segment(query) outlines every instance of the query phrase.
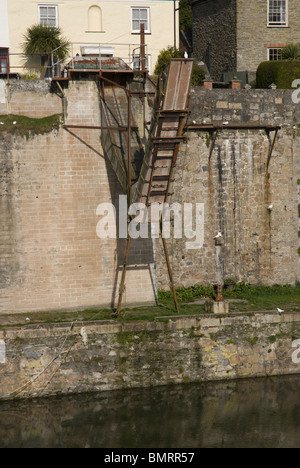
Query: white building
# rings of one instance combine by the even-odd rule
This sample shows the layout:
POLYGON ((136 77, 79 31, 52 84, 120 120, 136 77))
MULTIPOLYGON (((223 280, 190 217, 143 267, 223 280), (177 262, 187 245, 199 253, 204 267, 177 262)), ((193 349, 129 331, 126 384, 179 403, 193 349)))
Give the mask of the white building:
POLYGON ((72 43, 70 59, 78 54, 83 55, 112 54, 116 57, 122 58, 125 62, 133 67, 137 67, 139 63, 138 59, 140 40, 140 24, 144 23, 147 63, 148 70, 152 73, 156 63, 159 52, 163 49, 174 44, 174 33, 178 45, 178 12, 173 9, 178 7, 178 3, 174 0, 104 0, 100 1, 80 0, 50 0, 46 1, 22 0, 8 0, 8 31, 7 24, 6 0, 0 0, 1 9, 5 10, 5 14, 0 16, 1 25, 0 38, 5 35, 10 37, 10 64, 12 73, 22 73, 22 69, 17 69, 24 64, 24 58, 15 54, 22 54, 22 44, 27 28, 35 24, 40 23, 61 28, 63 36, 72 43), (176 15, 176 27, 174 27, 174 15, 176 15))
POLYGON ((7 6, 7 0, 0 0, 0 74, 6 74, 8 69, 8 56, 10 44, 9 41, 8 13, 7 6))

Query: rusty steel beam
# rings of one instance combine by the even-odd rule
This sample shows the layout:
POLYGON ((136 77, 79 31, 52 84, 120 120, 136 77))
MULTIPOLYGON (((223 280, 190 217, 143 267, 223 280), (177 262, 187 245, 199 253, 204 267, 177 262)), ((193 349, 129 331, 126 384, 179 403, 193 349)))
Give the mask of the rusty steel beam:
POLYGON ((184 129, 185 131, 198 130, 209 131, 226 129, 237 130, 261 130, 273 131, 280 130, 282 126, 276 126, 267 124, 247 123, 237 123, 221 124, 214 123, 210 124, 196 124, 186 125, 184 129))
MULTIPOLYGON (((62 128, 66 128, 66 129, 70 128, 79 129, 101 130, 111 130, 116 131, 127 132, 128 128, 125 126, 95 126, 75 125, 63 125, 62 128)), ((135 130, 138 128, 135 126, 131 126, 132 131, 133 129, 135 130)))

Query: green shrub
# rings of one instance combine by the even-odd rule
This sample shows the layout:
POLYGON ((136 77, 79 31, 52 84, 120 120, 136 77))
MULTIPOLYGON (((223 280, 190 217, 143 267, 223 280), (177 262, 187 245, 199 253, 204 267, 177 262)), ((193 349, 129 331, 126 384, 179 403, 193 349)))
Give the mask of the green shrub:
POLYGON ((196 65, 194 65, 192 77, 192 81, 191 82, 192 86, 202 86, 206 76, 204 71, 200 66, 196 65))
POLYGON ((286 46, 286 47, 282 49, 281 55, 283 60, 296 60, 300 58, 300 43, 294 44, 293 43, 286 46))
POLYGON ((162 50, 159 54, 154 73, 156 74, 154 75, 161 75, 161 74, 168 65, 171 59, 176 58, 181 58, 182 54, 179 49, 175 49, 174 47, 170 46, 162 50))
MULTIPOLYGON (((176 58, 182 58, 183 55, 180 50, 170 46, 167 48, 162 50, 159 54, 154 73, 157 75, 161 75, 162 73, 168 65, 171 59, 176 58)), ((202 86, 206 76, 205 73, 201 67, 197 65, 194 65, 191 83, 193 87, 194 86, 202 86)))
POLYGON ((279 61, 272 61, 262 62, 259 66, 257 70, 256 79, 256 87, 263 89, 268 89, 271 84, 276 84, 279 89, 292 89, 292 82, 296 79, 300 79, 300 60, 281 60, 279 61))
MULTIPOLYGON (((213 291, 213 287, 209 285, 207 286, 199 285, 195 285, 190 287, 185 287, 181 286, 176 288, 177 299, 181 303, 193 302, 196 299, 202 297, 212 297, 213 291)), ((158 299, 160 303, 166 304, 173 301, 173 296, 171 291, 158 290, 158 299)))

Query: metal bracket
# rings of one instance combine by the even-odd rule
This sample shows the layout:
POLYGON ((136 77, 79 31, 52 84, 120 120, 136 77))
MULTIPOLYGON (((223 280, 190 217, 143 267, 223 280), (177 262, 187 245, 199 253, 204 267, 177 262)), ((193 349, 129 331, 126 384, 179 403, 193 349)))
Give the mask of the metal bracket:
POLYGON ((275 130, 275 134, 272 141, 271 142, 270 133, 271 130, 270 130, 266 128, 266 132, 270 143, 269 148, 267 160, 266 169, 268 171, 269 166, 272 155, 276 140, 278 134, 279 128, 276 128, 275 130))

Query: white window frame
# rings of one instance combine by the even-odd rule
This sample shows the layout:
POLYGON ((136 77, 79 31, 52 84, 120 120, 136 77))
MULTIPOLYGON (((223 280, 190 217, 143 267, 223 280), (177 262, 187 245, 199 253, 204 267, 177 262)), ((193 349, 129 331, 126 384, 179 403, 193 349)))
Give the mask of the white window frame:
POLYGON ((288 17, 289 7, 288 0, 266 0, 268 1, 267 16, 268 14, 267 21, 268 27, 273 27, 284 28, 288 27, 288 17), (270 21, 270 5, 271 1, 285 1, 286 8, 285 17, 285 22, 274 22, 270 21))
MULTIPOLYGON (((48 4, 44 3, 46 4, 38 4, 38 16, 39 24, 42 25, 43 23, 42 17, 41 14, 41 8, 54 8, 55 10, 55 26, 52 27, 58 27, 58 5, 54 4, 48 4)), ((49 24, 45 25, 51 27, 51 25, 47 25, 49 24)))
POLYGON ((133 18, 133 14, 134 10, 146 10, 147 12, 147 21, 148 25, 147 29, 145 26, 145 32, 146 34, 150 34, 151 33, 150 20, 150 7, 146 6, 132 6, 131 9, 131 30, 132 34, 139 34, 140 32, 140 25, 142 21, 141 19, 137 20, 133 18), (139 29, 134 28, 134 21, 139 21, 139 29))
MULTIPOLYGON (((268 49, 268 60, 271 61, 270 56, 271 49, 272 50, 278 50, 282 51, 283 49, 283 47, 271 47, 269 48, 268 49)), ((275 61, 279 61, 282 59, 278 59, 276 60, 272 60, 275 61)))

